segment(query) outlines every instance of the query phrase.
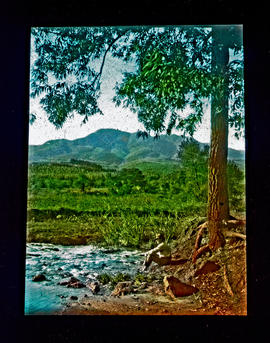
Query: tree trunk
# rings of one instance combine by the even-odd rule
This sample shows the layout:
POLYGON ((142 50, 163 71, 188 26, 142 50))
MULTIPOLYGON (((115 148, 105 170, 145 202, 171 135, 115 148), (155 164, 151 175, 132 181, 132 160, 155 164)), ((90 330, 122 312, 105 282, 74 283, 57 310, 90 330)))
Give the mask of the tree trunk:
POLYGON ((225 244, 225 239, 221 232, 222 221, 229 219, 228 184, 227 186, 227 166, 228 144, 228 76, 226 71, 229 60, 229 50, 227 46, 221 42, 224 41, 224 33, 222 28, 218 27, 213 27, 212 69, 213 75, 217 77, 217 81, 216 86, 213 92, 211 104, 211 142, 209 162, 208 187, 208 219, 209 241, 209 246, 212 252, 225 244))

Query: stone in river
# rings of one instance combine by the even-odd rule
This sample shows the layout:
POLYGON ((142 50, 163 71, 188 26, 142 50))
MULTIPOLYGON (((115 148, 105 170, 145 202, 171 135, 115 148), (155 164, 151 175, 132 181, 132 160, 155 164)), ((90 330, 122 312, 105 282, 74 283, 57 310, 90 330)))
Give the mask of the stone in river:
POLYGON ((73 300, 78 300, 78 297, 76 296, 71 296, 70 299, 73 300))
POLYGON ((102 253, 108 254, 111 253, 115 253, 120 251, 120 249, 104 249, 106 250, 102 250, 102 253))
POLYGON ((63 286, 67 286, 69 288, 81 288, 86 287, 86 285, 76 278, 75 277, 71 277, 69 280, 65 280, 58 283, 58 285, 63 286))
POLYGON ((32 281, 37 282, 39 282, 47 280, 44 274, 39 274, 35 275, 32 279, 32 281))
POLYGON ((98 282, 96 281, 89 283, 88 286, 91 290, 93 294, 97 294, 100 290, 100 286, 98 282))
POLYGON ((56 247, 46 247, 45 249, 52 251, 60 251, 60 249, 56 247))

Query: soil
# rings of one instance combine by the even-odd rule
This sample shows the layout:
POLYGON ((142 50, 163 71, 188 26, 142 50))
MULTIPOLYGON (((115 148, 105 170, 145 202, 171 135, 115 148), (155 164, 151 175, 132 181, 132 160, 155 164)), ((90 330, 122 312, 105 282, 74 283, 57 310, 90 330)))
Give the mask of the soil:
MULTIPOLYGON (((67 315, 241 315, 239 316, 247 315, 246 286, 246 240, 239 238, 226 238, 226 245, 222 248, 218 249, 215 253, 208 252, 199 257, 195 263, 192 262, 192 256, 196 239, 197 230, 193 228, 185 233, 185 237, 174 243, 173 248, 173 258, 189 259, 187 262, 181 265, 174 265, 160 266, 153 264, 149 269, 148 274, 156 276, 152 282, 148 282, 143 288, 135 288, 132 293, 126 295, 116 296, 107 296, 93 295, 81 298, 68 304, 65 310, 58 314, 67 315), (167 275, 173 275, 186 284, 191 285, 199 289, 200 291, 190 296, 174 298, 164 292, 163 278, 167 275)), ((245 227, 241 226, 233 231, 245 234, 245 227)), ((207 232, 205 232, 202 239, 207 240, 207 232)))

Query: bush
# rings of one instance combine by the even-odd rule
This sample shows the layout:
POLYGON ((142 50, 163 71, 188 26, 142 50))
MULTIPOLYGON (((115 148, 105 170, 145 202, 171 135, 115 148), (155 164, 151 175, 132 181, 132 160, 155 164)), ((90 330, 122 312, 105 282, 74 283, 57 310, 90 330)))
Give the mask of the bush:
POLYGON ((110 283, 111 285, 111 287, 115 287, 118 282, 129 281, 131 280, 131 276, 129 274, 125 273, 119 273, 115 275, 107 274, 109 273, 103 273, 99 275, 98 274, 97 280, 104 285, 110 283))

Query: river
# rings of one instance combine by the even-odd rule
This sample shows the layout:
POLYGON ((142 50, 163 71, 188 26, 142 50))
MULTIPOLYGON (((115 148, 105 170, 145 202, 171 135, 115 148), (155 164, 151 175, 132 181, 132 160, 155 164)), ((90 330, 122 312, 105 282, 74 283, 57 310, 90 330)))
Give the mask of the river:
MULTIPOLYGON (((51 314, 61 310, 65 307, 71 296, 75 296, 79 297, 93 294, 88 287, 76 289, 58 285, 59 282, 70 279, 72 276, 78 279, 84 283, 95 281, 98 275, 102 273, 116 274, 121 272, 134 275, 140 271, 143 259, 141 252, 137 250, 111 249, 101 249, 93 245, 83 246, 66 246, 38 243, 29 243, 26 248, 26 270, 25 293, 25 315, 40 314, 51 314), (47 280, 38 282, 32 281, 34 276, 40 274, 44 274, 47 280)), ((102 290, 103 294, 109 294, 110 290, 105 287, 102 290)))

